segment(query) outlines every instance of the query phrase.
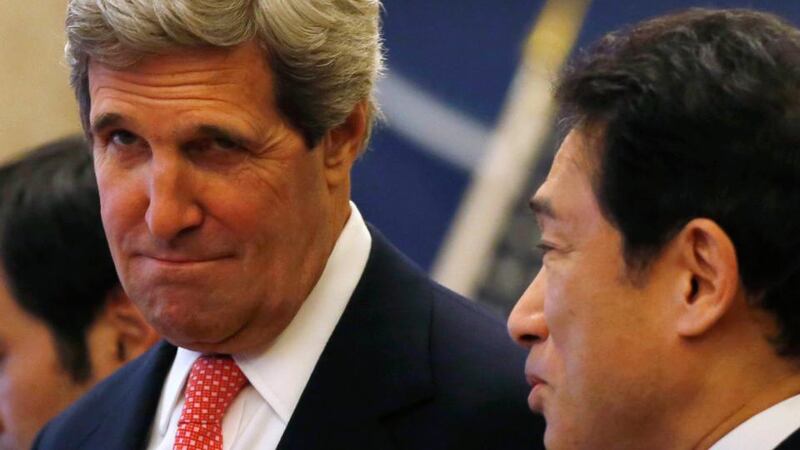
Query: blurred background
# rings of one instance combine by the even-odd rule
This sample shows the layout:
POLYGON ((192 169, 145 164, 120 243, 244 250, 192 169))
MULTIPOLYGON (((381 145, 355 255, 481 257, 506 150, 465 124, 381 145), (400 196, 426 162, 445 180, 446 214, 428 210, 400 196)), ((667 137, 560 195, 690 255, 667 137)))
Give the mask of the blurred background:
MULTIPOLYGON (((800 2, 795 0, 707 1, 673 0, 645 1, 593 0, 384 0, 384 30, 388 69, 379 86, 379 97, 387 120, 378 128, 369 150, 355 168, 353 196, 363 215, 422 267, 447 286, 506 314, 538 270, 535 224, 526 202, 544 176, 559 141, 550 98, 550 84, 571 53, 611 30, 657 14, 693 6, 744 7, 776 12, 796 24, 800 23, 800 2)), ((0 160, 8 160, 28 148, 79 130, 77 111, 67 80, 68 74, 63 58, 63 23, 66 0, 2 0, 0 10, 0 160)))

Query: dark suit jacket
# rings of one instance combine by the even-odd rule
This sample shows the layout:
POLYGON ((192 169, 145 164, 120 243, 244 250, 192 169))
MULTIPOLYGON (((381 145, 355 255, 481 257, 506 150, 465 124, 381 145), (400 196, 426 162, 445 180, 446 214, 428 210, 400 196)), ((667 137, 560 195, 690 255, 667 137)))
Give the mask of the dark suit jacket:
MULTIPOLYGON (((512 344, 503 323, 482 309, 431 281, 372 228, 373 244, 365 272, 321 356, 279 444, 278 450, 313 449, 406 449, 411 450, 466 449, 542 449, 543 421, 528 411, 525 400, 529 390, 523 379, 524 352, 512 344)), ((46 427, 37 440, 35 449, 141 449, 145 446, 163 384, 177 350, 169 344, 162 343, 106 380, 46 427)))
POLYGON ((800 430, 796 430, 795 432, 788 437, 779 445, 774 450, 800 450, 800 430))

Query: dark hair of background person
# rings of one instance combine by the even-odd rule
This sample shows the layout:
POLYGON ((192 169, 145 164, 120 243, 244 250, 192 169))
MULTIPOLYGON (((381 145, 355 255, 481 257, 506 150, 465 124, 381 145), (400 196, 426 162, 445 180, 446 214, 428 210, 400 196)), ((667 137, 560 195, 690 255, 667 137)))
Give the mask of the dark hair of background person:
POLYGON ((785 356, 800 356, 800 153, 800 32, 780 18, 770 14, 744 10, 713 11, 693 9, 642 23, 631 29, 608 35, 563 73, 555 93, 569 124, 598 131, 590 157, 596 164, 592 175, 595 193, 604 215, 621 232, 626 263, 637 274, 646 276, 648 265, 672 237, 693 218, 709 218, 722 227, 735 245, 741 279, 752 303, 773 313, 781 327, 774 339, 777 350, 785 356))
POLYGON ((23 309, 44 322, 52 332, 60 361, 76 383, 86 381, 92 374, 86 339, 87 331, 103 308, 109 292, 119 284, 101 223, 99 198, 90 152, 81 137, 69 137, 35 149, 20 159, 0 168, 0 260, 10 291, 23 309))

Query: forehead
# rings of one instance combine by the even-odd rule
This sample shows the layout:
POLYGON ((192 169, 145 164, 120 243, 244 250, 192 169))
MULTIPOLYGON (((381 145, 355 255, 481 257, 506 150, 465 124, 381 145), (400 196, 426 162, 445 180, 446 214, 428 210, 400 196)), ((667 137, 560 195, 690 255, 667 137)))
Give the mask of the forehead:
POLYGON ((268 72, 266 53, 255 41, 248 41, 241 44, 229 47, 212 47, 180 48, 161 54, 146 56, 132 66, 115 70, 111 67, 92 59, 89 64, 89 69, 96 73, 98 68, 103 68, 116 72, 118 77, 134 79, 138 77, 157 76, 164 76, 163 84, 168 85, 170 78, 178 80, 182 75, 195 74, 196 79, 202 76, 221 82, 232 76, 236 79, 259 72, 248 69, 262 69, 268 72))
POLYGON ((145 57, 131 67, 115 68, 93 60, 89 63, 89 86, 93 102, 98 97, 114 95, 134 94, 139 97, 154 100, 172 100, 191 99, 197 97, 213 97, 237 96, 239 100, 267 96, 271 96, 272 74, 266 62, 265 52, 253 41, 228 48, 197 48, 176 50, 169 53, 145 57))
POLYGON ((573 129, 566 137, 556 154, 549 172, 545 181, 536 192, 531 201, 534 211, 539 216, 543 215, 555 219, 572 219, 575 214, 580 214, 598 212, 597 201, 591 183, 591 174, 594 168, 589 156, 591 151, 588 147, 594 140, 589 133, 578 129, 573 129))
POLYGON ((166 54, 149 56, 128 68, 114 68, 95 62, 90 62, 89 71, 90 106, 88 124, 93 134, 122 126, 144 136, 152 143, 162 139, 185 139, 203 126, 211 126, 227 130, 250 142, 266 142, 274 128, 284 122, 273 95, 273 78, 263 50, 253 40, 244 44, 224 49, 216 48, 184 49, 166 54))

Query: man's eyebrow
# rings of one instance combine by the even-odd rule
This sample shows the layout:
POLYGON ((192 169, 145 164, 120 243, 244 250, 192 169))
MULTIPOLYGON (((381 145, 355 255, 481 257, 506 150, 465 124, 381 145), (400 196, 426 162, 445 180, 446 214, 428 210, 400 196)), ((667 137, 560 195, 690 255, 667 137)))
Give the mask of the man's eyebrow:
POLYGON ((95 135, 109 128, 117 126, 123 121, 123 117, 119 114, 115 113, 100 113, 95 119, 92 123, 90 127, 91 134, 95 135))
POLYGON ((214 125, 202 124, 197 127, 198 134, 218 139, 227 139, 239 145, 248 146, 252 144, 250 141, 239 134, 231 130, 214 125))
POLYGON ((529 206, 532 211, 537 217, 544 216, 548 217, 552 219, 557 219, 557 215, 554 209, 550 200, 546 198, 538 197, 534 197, 529 200, 529 206))

